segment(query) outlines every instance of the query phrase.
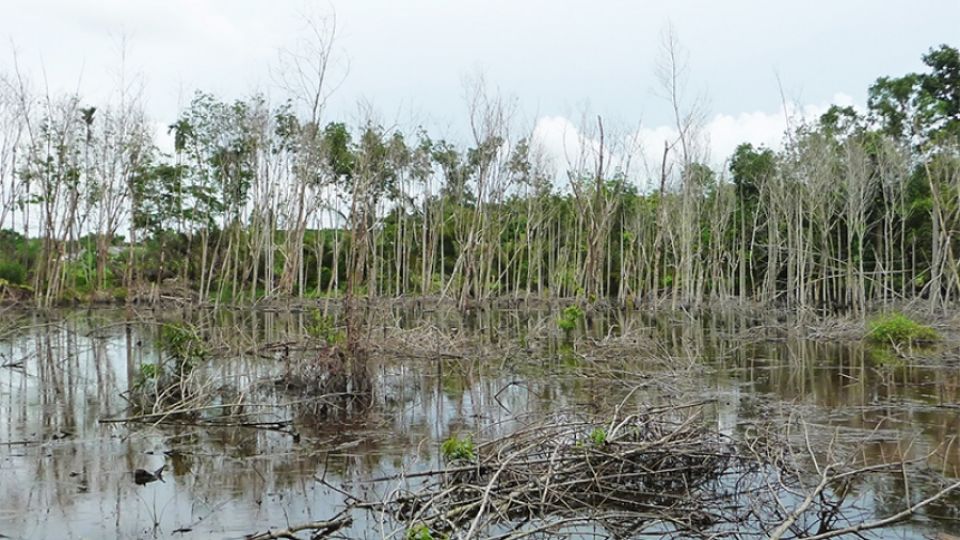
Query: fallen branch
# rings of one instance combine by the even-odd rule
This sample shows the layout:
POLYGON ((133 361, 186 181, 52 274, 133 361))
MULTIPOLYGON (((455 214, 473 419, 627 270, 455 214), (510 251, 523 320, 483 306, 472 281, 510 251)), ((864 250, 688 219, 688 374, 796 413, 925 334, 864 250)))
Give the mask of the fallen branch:
POLYGON ((317 521, 289 527, 285 529, 252 534, 244 537, 247 540, 265 540, 288 539, 298 540, 294 533, 308 530, 315 531, 311 538, 313 539, 324 538, 337 531, 352 524, 353 518, 348 515, 342 515, 344 516, 325 521, 317 521))

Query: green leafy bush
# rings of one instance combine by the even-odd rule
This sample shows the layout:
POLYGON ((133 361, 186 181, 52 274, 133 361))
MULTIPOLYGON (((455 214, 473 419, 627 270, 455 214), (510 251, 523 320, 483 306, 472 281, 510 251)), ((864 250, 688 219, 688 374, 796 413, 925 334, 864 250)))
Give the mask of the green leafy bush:
POLYGON ((162 325, 159 340, 160 348, 167 353, 175 361, 177 373, 187 373, 191 371, 208 356, 209 350, 195 328, 186 324, 166 323, 162 325))
POLYGON ((416 523, 407 529, 406 534, 406 540, 437 540, 450 538, 445 534, 435 535, 427 525, 423 523, 416 523))
POLYGON ((444 441, 441 446, 441 452, 445 459, 449 461, 463 460, 468 461, 473 461, 476 457, 473 443, 469 436, 462 438, 456 436, 452 436, 444 441))
POLYGON ((930 342, 938 340, 940 336, 936 331, 911 319, 902 313, 892 313, 877 318, 870 322, 868 338, 873 341, 882 343, 905 344, 920 342, 930 342))
POLYGON ((601 428, 596 428, 590 433, 589 437, 593 444, 597 446, 603 446, 607 441, 607 433, 605 429, 601 428))
POLYGON ((134 385, 134 387, 139 388, 143 387, 150 382, 159 378, 161 374, 161 369, 156 363, 145 363, 140 366, 140 371, 137 375, 134 385))
POLYGON ((156 345, 161 354, 156 362, 148 362, 142 363, 130 389, 130 399, 138 411, 156 411, 182 403, 198 390, 191 378, 200 364, 212 353, 195 326, 180 322, 163 323, 156 340, 156 345))
POLYGON ((20 264, 16 262, 0 262, 0 279, 10 284, 17 285, 21 285, 25 283, 27 273, 25 268, 20 264))
POLYGON ((576 305, 572 305, 567 307, 562 311, 561 316, 558 321, 558 327, 568 335, 575 329, 579 320, 583 317, 584 313, 580 307, 576 305))
POLYGON ((337 328, 335 319, 331 316, 324 316, 320 310, 314 310, 312 317, 312 322, 308 324, 306 329, 309 335, 322 341, 328 346, 342 345, 346 340, 346 334, 337 328))

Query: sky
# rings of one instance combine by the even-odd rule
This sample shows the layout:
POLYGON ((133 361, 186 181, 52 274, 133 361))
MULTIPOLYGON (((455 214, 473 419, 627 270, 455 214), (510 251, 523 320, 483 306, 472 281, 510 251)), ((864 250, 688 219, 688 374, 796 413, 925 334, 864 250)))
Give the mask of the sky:
POLYGON ((922 70, 921 54, 942 43, 960 47, 960 0, 771 2, 767 1, 483 0, 141 0, 0 0, 1 73, 14 70, 14 60, 33 82, 54 92, 78 90, 92 103, 106 99, 122 79, 143 81, 145 110, 158 127, 170 124, 195 90, 209 91, 224 99, 242 98, 256 92, 280 96, 279 51, 295 49, 306 33, 305 17, 336 17, 336 32, 331 80, 337 84, 325 115, 328 120, 358 121, 361 108, 374 110, 383 123, 405 126, 425 125, 441 136, 464 135, 468 119, 464 80, 481 75, 491 89, 516 103, 518 123, 532 130, 548 151, 558 155, 567 150, 586 112, 638 135, 647 147, 659 147, 671 133, 671 107, 659 89, 656 73, 664 31, 671 27, 687 59, 685 103, 700 102, 712 160, 723 160, 741 141, 777 146, 789 115, 816 115, 833 103, 864 107, 867 88, 879 76, 922 70))

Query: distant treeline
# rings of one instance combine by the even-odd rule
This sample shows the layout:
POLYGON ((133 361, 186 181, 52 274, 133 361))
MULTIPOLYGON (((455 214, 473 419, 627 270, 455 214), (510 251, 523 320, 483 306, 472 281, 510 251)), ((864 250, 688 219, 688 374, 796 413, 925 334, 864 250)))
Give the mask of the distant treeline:
POLYGON ((406 133, 368 121, 354 126, 321 120, 323 62, 318 66, 315 93, 276 107, 261 96, 227 103, 199 92, 169 128, 175 150, 169 155, 158 151, 138 96, 122 91, 110 105, 93 108, 77 96, 34 95, 19 75, 0 75, 0 287, 7 296, 46 305, 72 300, 123 299, 155 300, 171 289, 186 291, 197 301, 235 303, 296 297, 442 295, 464 304, 506 296, 694 304, 733 298, 795 306, 841 306, 862 311, 871 304, 923 297, 935 308, 960 296, 957 260, 960 231, 960 53, 945 44, 924 54, 925 72, 878 79, 869 89, 868 111, 834 106, 817 120, 790 127, 783 150, 741 145, 723 167, 711 168, 697 150, 696 122, 677 111, 677 133, 642 178, 621 159, 628 152, 596 122, 559 181, 529 138, 512 136, 505 103, 478 90, 469 99, 470 142, 462 145, 436 139, 421 129, 406 133))

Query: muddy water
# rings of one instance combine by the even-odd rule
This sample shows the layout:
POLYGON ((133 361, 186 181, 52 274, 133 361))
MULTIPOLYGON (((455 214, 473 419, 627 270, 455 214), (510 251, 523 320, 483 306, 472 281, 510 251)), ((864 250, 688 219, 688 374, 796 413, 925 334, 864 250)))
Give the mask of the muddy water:
MULTIPOLYGON (((585 346, 566 346, 555 333, 555 315, 506 311, 453 315, 408 310, 386 313, 387 325, 467 334, 488 353, 481 357, 459 356, 437 344, 434 354, 399 356, 386 349, 370 361, 374 403, 362 408, 304 406, 302 396, 271 383, 299 356, 317 353, 298 350, 296 344, 317 332, 313 313, 137 313, 87 310, 66 313, 5 315, 0 330, 0 535, 15 538, 240 538, 247 534, 332 517, 344 506, 343 490, 362 498, 376 498, 396 485, 363 481, 401 471, 429 470, 439 464, 439 443, 451 435, 469 433, 480 439, 510 430, 521 416, 592 407, 617 396, 616 390, 576 376, 585 346), (167 353, 158 344, 160 318, 183 318, 201 326, 214 354, 199 368, 222 404, 236 402, 242 393, 249 425, 216 425, 216 408, 203 412, 203 426, 109 422, 135 414, 127 392, 143 378, 143 366, 162 362, 167 353), (140 486, 133 482, 134 470, 164 466, 164 480, 140 486), (512 354, 489 354, 482 344, 496 345, 512 354)), ((934 453, 929 466, 960 477, 960 449, 950 441, 960 433, 960 374, 951 344, 918 353, 908 362, 856 341, 810 340, 782 330, 784 324, 751 316, 644 316, 637 314, 615 314, 589 319, 573 337, 585 345, 629 334, 645 345, 622 349, 641 367, 647 354, 669 359, 697 375, 701 395, 718 400, 713 411, 720 429, 732 433, 781 406, 804 413, 814 425, 837 435, 870 433, 871 442, 862 449, 865 461, 934 453)), ((945 500, 890 534, 917 538, 935 531, 957 531, 959 497, 945 500)), ((904 495, 902 482, 895 479, 870 487, 869 510, 898 511, 904 495)), ((346 537, 379 538, 386 533, 373 514, 360 517, 346 537)))

